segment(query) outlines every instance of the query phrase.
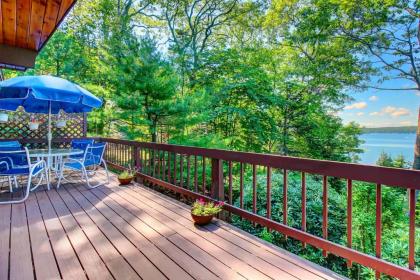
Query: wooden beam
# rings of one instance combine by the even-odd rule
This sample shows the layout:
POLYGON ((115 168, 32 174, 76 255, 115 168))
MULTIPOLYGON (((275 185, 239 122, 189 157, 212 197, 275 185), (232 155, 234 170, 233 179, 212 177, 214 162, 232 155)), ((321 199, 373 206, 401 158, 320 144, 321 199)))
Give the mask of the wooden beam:
POLYGON ((0 44, 0 67, 7 68, 15 68, 17 65, 17 70, 25 70, 21 68, 33 68, 35 64, 35 60, 38 52, 22 48, 7 46, 9 45, 0 44))
POLYGON ((41 38, 39 45, 36 47, 40 48, 52 34, 56 27, 56 23, 57 21, 60 8, 62 1, 60 0, 49 0, 47 4, 46 9, 42 31, 41 38))
POLYGON ((47 4, 47 0, 32 0, 32 4, 31 15, 29 30, 28 44, 28 48, 35 50, 38 50, 38 46, 40 45, 44 18, 46 8, 47 4))
POLYGON ((56 23, 57 26, 61 23, 64 18, 75 3, 77 1, 75 0, 62 0, 58 16, 56 23))
POLYGON ((2 1, 0 0, 0 44, 4 43, 3 42, 3 26, 2 11, 2 1))
POLYGON ((17 6, 17 23, 16 46, 22 48, 26 48, 27 46, 28 27, 30 18, 31 5, 31 1, 29 0, 16 0, 17 6))
POLYGON ((14 46, 16 41, 16 0, 2 0, 2 5, 3 35, 3 39, 6 44, 14 46))

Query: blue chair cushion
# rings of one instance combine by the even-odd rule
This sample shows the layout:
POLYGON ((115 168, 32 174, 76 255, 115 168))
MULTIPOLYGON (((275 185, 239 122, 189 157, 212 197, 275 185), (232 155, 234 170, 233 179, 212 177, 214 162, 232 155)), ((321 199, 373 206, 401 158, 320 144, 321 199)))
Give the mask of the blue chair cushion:
MULTIPOLYGON (((30 171, 28 167, 24 167, 20 168, 12 168, 5 170, 0 171, 0 176, 12 176, 25 175, 29 175, 30 171)), ((38 173, 43 169, 40 167, 36 167, 33 173, 33 175, 38 173)))
POLYGON ((14 146, 5 147, 1 147, 0 145, 0 157, 2 161, 7 161, 9 163, 13 163, 14 166, 27 166, 28 162, 25 150, 19 150, 22 148, 18 147, 12 147, 14 146))
POLYGON ((0 147, 11 147, 20 148, 21 146, 20 142, 18 141, 0 141, 0 147))
POLYGON ((65 163, 65 167, 66 167, 77 170, 82 170, 82 166, 83 167, 81 163, 77 162, 72 162, 68 163, 65 163))

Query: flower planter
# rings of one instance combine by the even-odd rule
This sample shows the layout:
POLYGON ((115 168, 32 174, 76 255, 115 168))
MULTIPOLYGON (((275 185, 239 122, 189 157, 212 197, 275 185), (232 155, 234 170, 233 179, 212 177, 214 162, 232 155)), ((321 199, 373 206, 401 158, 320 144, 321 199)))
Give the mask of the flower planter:
POLYGON ((38 130, 39 126, 39 123, 29 123, 29 129, 32 130, 38 130))
POLYGON ((209 224, 212 220, 213 219, 213 215, 205 216, 198 216, 191 213, 192 218, 194 221, 196 225, 200 225, 201 226, 209 224))
POLYGON ((0 116, 0 123, 7 123, 8 121, 8 114, 5 113, 1 113, 0 116))
POLYGON ((127 178, 118 178, 118 179, 120 183, 120 185, 127 185, 131 183, 134 177, 131 177, 127 178))
POLYGON ((64 128, 66 125, 66 120, 60 120, 56 122, 56 127, 59 128, 64 128))

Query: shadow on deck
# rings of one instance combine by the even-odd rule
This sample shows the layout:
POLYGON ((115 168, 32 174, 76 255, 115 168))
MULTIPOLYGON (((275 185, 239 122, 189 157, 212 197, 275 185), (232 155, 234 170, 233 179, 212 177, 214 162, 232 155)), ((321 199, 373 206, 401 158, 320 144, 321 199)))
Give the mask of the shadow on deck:
POLYGON ((191 220, 188 206, 142 186, 119 187, 114 174, 110 184, 90 191, 81 185, 67 184, 58 190, 39 190, 31 194, 28 200, 23 204, 0 206, 0 279, 168 279, 339 279, 343 279, 330 271, 265 242, 226 223, 218 220, 206 227, 195 227, 191 220))

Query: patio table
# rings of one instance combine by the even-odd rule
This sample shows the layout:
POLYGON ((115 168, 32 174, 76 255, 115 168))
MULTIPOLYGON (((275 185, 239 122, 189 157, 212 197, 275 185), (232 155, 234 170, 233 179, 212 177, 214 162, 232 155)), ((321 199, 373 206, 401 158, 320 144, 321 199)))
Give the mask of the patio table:
POLYGON ((29 150, 29 156, 38 160, 45 159, 47 163, 48 175, 52 171, 54 171, 56 176, 58 180, 56 188, 58 189, 60 185, 61 179, 61 169, 63 164, 63 160, 65 157, 79 155, 83 155, 84 151, 80 149, 71 149, 73 148, 63 149, 61 148, 55 149, 54 148, 49 151, 46 149, 33 149, 29 150))

